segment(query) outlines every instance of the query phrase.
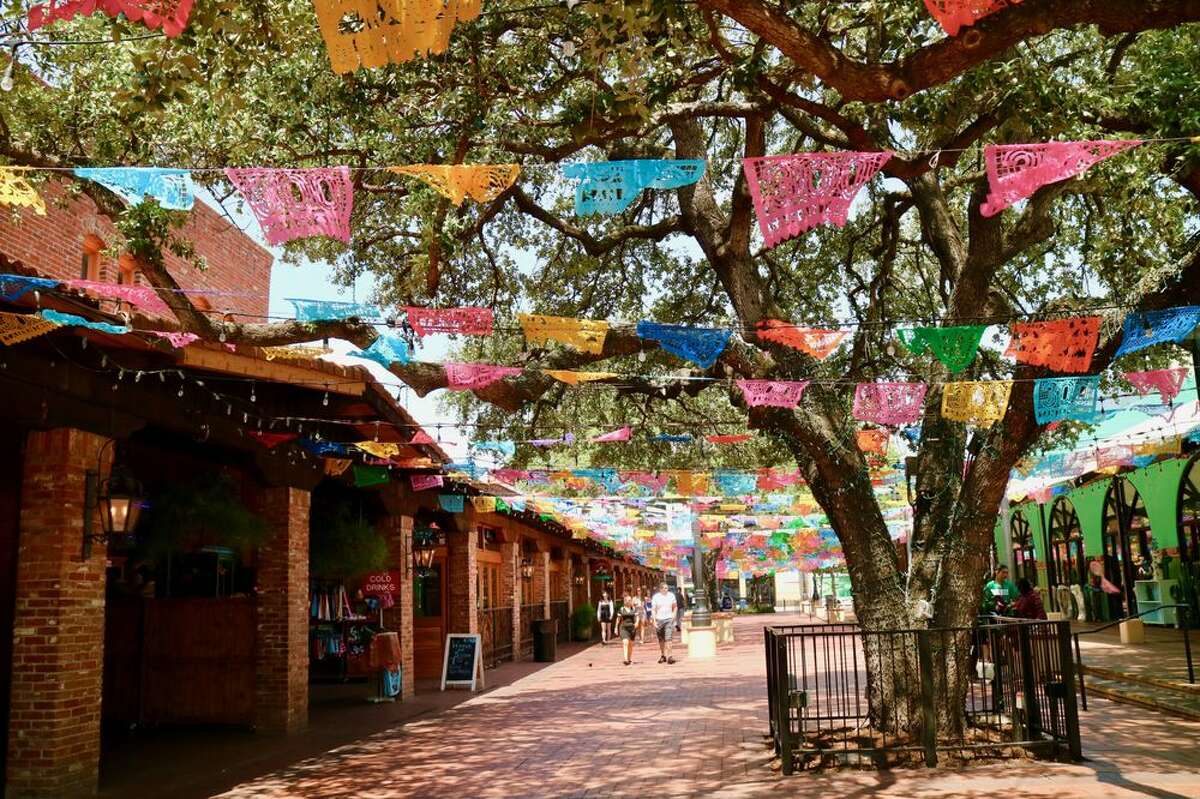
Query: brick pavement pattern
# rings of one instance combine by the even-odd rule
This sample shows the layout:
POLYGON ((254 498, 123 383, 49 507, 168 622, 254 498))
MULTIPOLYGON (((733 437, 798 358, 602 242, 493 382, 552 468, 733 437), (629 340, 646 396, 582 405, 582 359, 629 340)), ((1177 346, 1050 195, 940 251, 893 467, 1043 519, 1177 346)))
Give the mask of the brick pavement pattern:
POLYGON ((1200 724, 1174 719, 1145 710, 1099 701, 1082 717, 1086 763, 1061 764, 1026 761, 998 763, 962 770, 944 769, 880 772, 845 771, 782 777, 770 767, 771 754, 765 746, 766 712, 761 624, 794 622, 796 618, 757 616, 736 619, 737 644, 722 647, 717 660, 688 662, 684 651, 675 665, 657 665, 654 646, 638 647, 633 666, 622 666, 618 646, 595 646, 507 686, 482 694, 436 717, 416 720, 236 787, 221 796, 233 799, 269 799, 355 796, 364 799, 403 797, 605 797, 714 796, 734 799, 804 793, 807 797, 940 797, 952 799, 990 795, 1055 798, 1152 796, 1173 799, 1200 796, 1200 724))

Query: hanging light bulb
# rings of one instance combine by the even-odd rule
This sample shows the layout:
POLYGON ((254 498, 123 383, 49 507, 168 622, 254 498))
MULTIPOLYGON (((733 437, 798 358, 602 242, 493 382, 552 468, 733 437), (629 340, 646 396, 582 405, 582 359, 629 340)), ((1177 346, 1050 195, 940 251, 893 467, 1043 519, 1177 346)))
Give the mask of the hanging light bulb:
POLYGON ((326 391, 323 398, 323 403, 322 401, 323 406, 328 406, 329 404, 329 398, 328 391, 326 391))
POLYGON ((256 402, 255 385, 252 381, 250 396, 249 398, 251 402, 256 402))

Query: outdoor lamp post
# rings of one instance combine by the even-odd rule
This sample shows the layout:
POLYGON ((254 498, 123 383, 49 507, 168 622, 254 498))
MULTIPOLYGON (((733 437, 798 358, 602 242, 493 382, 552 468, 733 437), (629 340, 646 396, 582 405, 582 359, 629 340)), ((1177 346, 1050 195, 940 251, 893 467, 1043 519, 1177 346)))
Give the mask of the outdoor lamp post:
POLYGON ((423 575, 431 568, 436 550, 442 541, 442 534, 436 523, 430 523, 428 528, 415 530, 413 534, 413 558, 418 574, 423 575))
POLYGON ((521 576, 527 579, 531 579, 533 575, 534 569, 532 561, 528 558, 523 558, 520 564, 521 576))
POLYGON ((692 513, 692 523, 694 550, 693 561, 693 589, 696 605, 692 615, 692 627, 707 627, 712 625, 712 616, 705 581, 703 562, 703 543, 700 528, 700 516, 694 507, 692 513))
POLYGON ((144 497, 141 484, 122 467, 114 467, 107 479, 101 480, 98 471, 87 471, 85 475, 85 496, 82 541, 82 556, 85 561, 91 557, 93 542, 107 543, 114 538, 131 534, 136 527, 144 497), (102 529, 100 533, 93 532, 93 517, 99 509, 102 529))

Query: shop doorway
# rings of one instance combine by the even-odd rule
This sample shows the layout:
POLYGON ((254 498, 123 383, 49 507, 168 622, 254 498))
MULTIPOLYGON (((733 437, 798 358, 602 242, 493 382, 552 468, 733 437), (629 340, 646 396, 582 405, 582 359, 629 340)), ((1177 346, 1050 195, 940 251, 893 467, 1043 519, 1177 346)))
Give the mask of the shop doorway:
POLYGON ((1115 477, 1106 496, 1103 520, 1104 574, 1120 591, 1109 595, 1110 616, 1114 619, 1135 615, 1137 611, 1136 581, 1152 577, 1150 527, 1144 503, 1130 481, 1115 477))
POLYGON ((1013 555, 1012 560, 1012 577, 1014 581, 1025 578, 1035 587, 1039 586, 1037 563, 1032 527, 1023 510, 1016 510, 1013 515, 1011 521, 1011 534, 1013 555))
POLYGON ((1079 599, 1073 599, 1059 589, 1064 589, 1070 594, 1080 588, 1085 582, 1086 568, 1082 531, 1077 513, 1072 502, 1066 496, 1060 496, 1051 504, 1049 530, 1049 574, 1051 607, 1055 610, 1066 613, 1072 618, 1078 615, 1078 608, 1073 616, 1070 612, 1073 602, 1077 603, 1079 599))
POLYGON ((1193 455, 1182 478, 1180 488, 1180 511, 1178 532, 1179 540, 1180 573, 1179 577, 1185 600, 1190 605, 1189 619, 1200 619, 1200 453, 1193 455))

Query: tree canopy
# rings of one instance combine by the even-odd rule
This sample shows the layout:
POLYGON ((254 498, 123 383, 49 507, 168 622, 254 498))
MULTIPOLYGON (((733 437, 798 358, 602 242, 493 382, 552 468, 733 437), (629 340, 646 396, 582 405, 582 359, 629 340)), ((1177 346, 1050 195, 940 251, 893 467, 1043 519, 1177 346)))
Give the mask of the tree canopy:
MULTIPOLYGON (((865 624, 903 624, 919 598, 932 598, 938 622, 958 624, 973 615, 986 548, 1010 468, 1045 432, 1032 418, 1032 379, 1047 373, 984 354, 960 377, 893 344, 899 326, 1001 323, 1038 314, 1102 310, 1107 320, 1093 372, 1110 363, 1123 312, 1200 300, 1197 200, 1200 190, 1200 124, 1200 7, 1183 0, 1031 0, 1003 7, 956 37, 946 37, 919 1, 785 4, 715 0, 561 4, 488 3, 478 21, 458 25, 445 55, 342 75, 332 73, 309 2, 200 2, 182 37, 133 40, 143 29, 97 16, 49 28, 60 39, 123 39, 114 45, 22 47, 15 89, 3 98, 0 154, 17 164, 190 165, 225 203, 238 202, 218 170, 227 165, 354 166, 355 200, 350 244, 316 238, 289 244, 289 254, 328 261, 338 281, 372 273, 384 304, 491 306, 502 320, 496 336, 466 343, 461 359, 556 368, 603 368, 623 377, 572 390, 537 372, 507 379, 465 398, 462 409, 490 433, 525 439, 540 429, 639 421, 658 429, 732 433, 744 425, 769 432, 768 440, 720 451, 626 448, 620 456, 646 466, 794 458, 843 543, 856 592, 880 597, 888 608, 859 610, 865 624), (769 250, 762 246, 741 164, 744 156, 824 150, 896 151, 843 228, 822 227, 769 250), (913 563, 903 574, 874 501, 849 402, 855 381, 916 378, 931 383, 918 451, 913 563), (1129 137, 1157 140, 1070 180, 1041 188, 1025 205, 986 218, 981 144, 1129 137), (626 328, 613 329, 600 355, 526 347, 512 320, 517 311, 632 322, 643 318, 739 331, 713 368, 690 370, 626 328), (576 217, 559 164, 628 158, 705 158, 705 179, 677 190, 645 192, 621 215, 576 217), (395 163, 521 163, 518 183, 491 202, 456 207, 419 182, 378 169, 395 163), (1017 377, 1004 422, 974 431, 939 416, 942 382, 1017 377), (754 325, 765 318, 850 327, 852 344, 825 362, 753 338, 754 325), (813 381, 800 410, 748 409, 727 381, 732 376, 813 381)), ((365 325, 230 324, 202 316, 173 294, 169 299, 187 326, 234 341, 277 343, 338 335, 365 345, 376 335, 365 325)), ((440 365, 413 363, 392 370, 421 394, 447 385, 440 365)), ((171 277, 147 262, 150 282, 169 287, 171 277)), ((164 243, 143 221, 129 235, 164 243)))

